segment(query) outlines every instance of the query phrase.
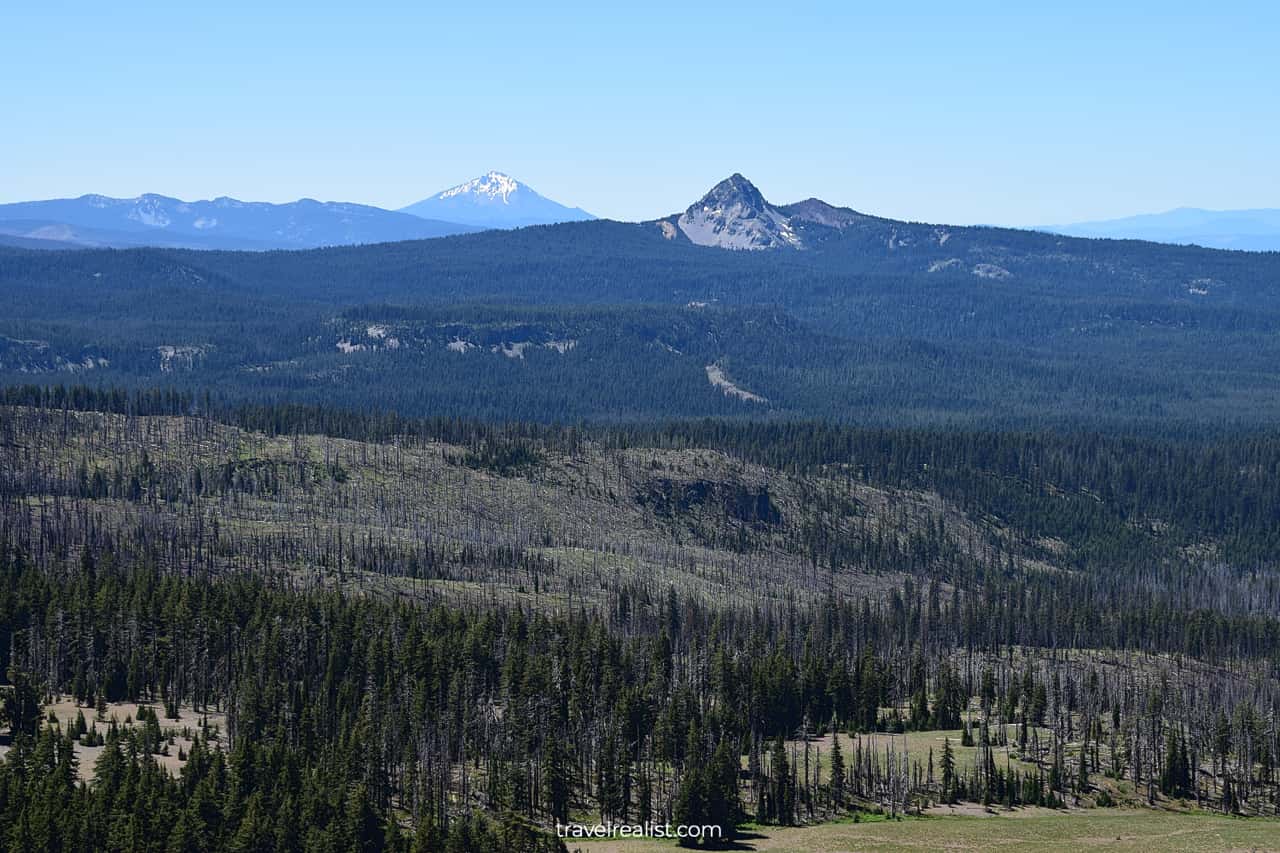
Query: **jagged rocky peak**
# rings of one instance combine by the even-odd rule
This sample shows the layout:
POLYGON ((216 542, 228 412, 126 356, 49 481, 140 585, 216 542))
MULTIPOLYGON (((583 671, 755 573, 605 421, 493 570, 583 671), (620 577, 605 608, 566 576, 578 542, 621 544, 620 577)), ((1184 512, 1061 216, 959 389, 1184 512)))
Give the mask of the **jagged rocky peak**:
POLYGON ((714 186, 700 201, 688 208, 692 211, 695 207, 716 205, 725 206, 736 203, 744 205, 751 209, 760 210, 770 207, 757 187, 739 173, 735 173, 714 186))
POLYGON ((783 212, 769 204, 757 188, 741 174, 735 173, 715 186, 700 200, 688 208, 677 220, 678 227, 690 241, 698 245, 741 250, 759 250, 788 247, 803 248, 802 241, 783 212))

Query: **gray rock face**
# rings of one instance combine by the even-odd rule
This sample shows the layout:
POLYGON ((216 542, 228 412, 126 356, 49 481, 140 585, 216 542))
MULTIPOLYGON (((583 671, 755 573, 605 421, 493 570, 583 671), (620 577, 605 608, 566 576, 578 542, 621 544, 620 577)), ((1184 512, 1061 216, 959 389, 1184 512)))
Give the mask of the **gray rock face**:
POLYGON ((689 207, 677 220, 678 227, 690 241, 698 245, 738 250, 761 250, 787 247, 803 248, 803 241, 793 228, 789 217, 766 201, 757 188, 741 175, 736 173, 718 184, 699 201, 689 207))

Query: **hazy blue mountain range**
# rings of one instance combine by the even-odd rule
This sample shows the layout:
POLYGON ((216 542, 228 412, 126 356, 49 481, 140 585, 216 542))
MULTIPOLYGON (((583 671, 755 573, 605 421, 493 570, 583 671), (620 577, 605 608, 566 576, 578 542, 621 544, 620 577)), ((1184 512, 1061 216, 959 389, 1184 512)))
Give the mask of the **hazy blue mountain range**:
POLYGON ((1154 242, 1201 246, 1211 248, 1253 251, 1280 251, 1280 209, 1227 210, 1219 211, 1194 208, 1180 208, 1162 213, 1138 215, 1119 219, 1049 226, 1038 229, 1078 237, 1146 240, 1154 242))
POLYGON ((418 216, 488 228, 507 228, 590 220, 596 218, 580 208, 571 208, 540 195, 530 187, 501 172, 492 171, 487 174, 442 191, 426 199, 402 208, 402 212, 418 216))
POLYGON ((304 199, 286 204, 246 202, 226 197, 190 202, 151 193, 128 200, 97 195, 0 205, 0 242, 35 248, 154 246, 158 247, 251 250, 316 248, 326 246, 374 243, 430 238, 475 231, 476 227, 457 223, 436 221, 364 205, 304 199))

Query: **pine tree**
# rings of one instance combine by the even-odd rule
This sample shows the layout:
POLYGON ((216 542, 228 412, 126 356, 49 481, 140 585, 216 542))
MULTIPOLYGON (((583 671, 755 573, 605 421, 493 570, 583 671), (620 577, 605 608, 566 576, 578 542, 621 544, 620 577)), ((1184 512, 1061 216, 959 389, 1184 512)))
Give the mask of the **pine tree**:
POLYGON ((41 715, 39 695, 28 674, 15 666, 9 665, 7 676, 11 686, 7 689, 0 715, 8 723, 14 735, 34 736, 39 726, 41 715))
POLYGON ((832 806, 837 812, 844 808, 845 793, 845 776, 846 770, 842 750, 840 744, 840 734, 837 730, 833 735, 833 742, 830 761, 831 780, 830 785, 832 806))
POLYGON ((944 741, 943 751, 941 756, 942 788, 943 800, 947 803, 954 803, 955 769, 955 756, 948 736, 944 741))
POLYGON ((345 833, 351 844, 350 849, 362 853, 373 853, 384 849, 385 841, 383 821, 371 801, 366 787, 362 784, 353 787, 347 796, 345 818, 345 833))
POLYGON ((710 762, 703 773, 704 823, 720 827, 720 838, 727 842, 736 837, 736 825, 743 818, 737 783, 739 766, 738 756, 730 748, 727 740, 721 740, 710 762))
POLYGON ((795 807, 794 788, 783 738, 777 737, 771 756, 771 778, 772 798, 774 804, 772 818, 777 824, 790 825, 795 822, 795 807))
MULTIPOLYGON (((677 825, 701 825, 708 822, 705 780, 701 769, 691 767, 686 770, 677 798, 674 811, 674 820, 677 825)), ((681 839, 681 846, 693 846, 698 839, 681 839)))
POLYGON ((544 787, 547 814, 555 823, 566 824, 568 820, 571 792, 569 780, 569 764, 563 743, 560 738, 553 736, 548 743, 546 763, 544 770, 544 787))

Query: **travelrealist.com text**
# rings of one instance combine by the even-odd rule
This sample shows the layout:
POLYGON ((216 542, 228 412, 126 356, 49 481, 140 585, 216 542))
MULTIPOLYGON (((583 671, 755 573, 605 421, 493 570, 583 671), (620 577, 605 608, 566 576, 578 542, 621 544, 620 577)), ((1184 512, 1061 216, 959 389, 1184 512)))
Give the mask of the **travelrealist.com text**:
POLYGON ((721 837, 722 827, 718 825, 674 825, 669 823, 617 824, 562 824, 556 823, 556 836, 563 839, 645 838, 698 839, 717 839, 721 837))

